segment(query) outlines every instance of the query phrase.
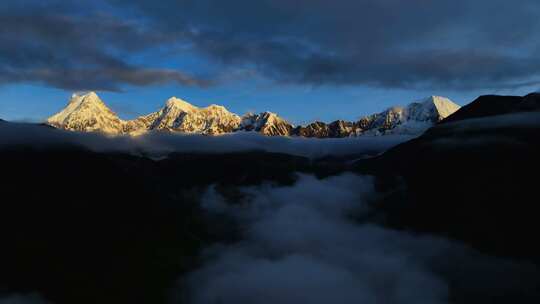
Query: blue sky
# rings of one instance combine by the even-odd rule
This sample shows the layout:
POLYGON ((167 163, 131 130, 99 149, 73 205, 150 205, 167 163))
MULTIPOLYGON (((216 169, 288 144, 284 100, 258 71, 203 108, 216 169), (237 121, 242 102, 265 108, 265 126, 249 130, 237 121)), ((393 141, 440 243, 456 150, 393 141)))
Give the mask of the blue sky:
POLYGON ((174 1, 120 0, 70 1, 4 0, 0 6, 0 57, 0 118, 11 120, 41 121, 64 107, 73 92, 93 90, 122 118, 130 118, 157 110, 171 96, 182 98, 198 106, 220 104, 237 113, 273 111, 296 124, 317 120, 353 119, 396 105, 403 105, 431 95, 443 95, 462 105, 483 94, 522 95, 540 89, 540 6, 536 1, 526 0, 515 3, 499 0, 455 1, 341 0, 300 0, 294 3, 283 0, 247 1, 190 0, 174 1))
MULTIPOLYGON (((198 106, 206 106, 214 103, 223 105, 235 113, 243 114, 249 111, 258 112, 269 110, 277 113, 296 124, 302 124, 313 120, 332 121, 338 119, 352 120, 364 115, 381 111, 393 105, 402 105, 432 95, 444 95, 461 105, 468 103, 481 94, 495 93, 499 94, 522 95, 532 91, 534 87, 497 91, 447 92, 381 89, 361 87, 344 87, 339 89, 323 87, 310 87, 292 86, 281 88, 276 85, 263 85, 247 82, 208 90, 171 86, 144 88, 132 88, 122 92, 97 92, 107 105, 122 118, 127 119, 152 112, 161 107, 169 97, 174 96, 184 99, 198 106)), ((62 89, 49 88, 39 85, 6 85, 0 91, 0 112, 3 119, 10 120, 39 122, 63 108, 73 92, 62 89)))

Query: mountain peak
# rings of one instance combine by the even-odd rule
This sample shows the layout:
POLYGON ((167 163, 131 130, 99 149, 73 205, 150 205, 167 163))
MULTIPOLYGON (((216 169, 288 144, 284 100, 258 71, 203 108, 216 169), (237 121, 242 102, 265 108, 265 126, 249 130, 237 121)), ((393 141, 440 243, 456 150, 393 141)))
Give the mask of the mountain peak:
POLYGON ((424 100, 423 104, 429 107, 433 107, 439 116, 439 121, 447 117, 457 111, 461 107, 455 103, 451 100, 445 97, 439 96, 431 96, 424 100))
POLYGON ((94 91, 88 91, 84 92, 76 92, 72 94, 72 98, 77 97, 98 97, 97 93, 94 91))
POLYGON ((286 136, 290 135, 293 128, 293 126, 285 120, 274 113, 266 111, 259 114, 248 113, 242 117, 242 120, 240 125, 240 129, 246 131, 254 131, 259 132, 265 135, 275 136, 278 135, 282 136, 286 136))
POLYGON ((95 92, 89 92, 84 94, 73 94, 67 106, 60 112, 47 119, 47 123, 53 126, 75 131, 100 131, 106 133, 116 134, 121 131, 123 122, 118 118, 114 112, 107 107, 95 92))
POLYGON ((444 104, 446 103, 451 104, 455 104, 453 101, 446 97, 434 95, 432 95, 420 101, 420 103, 425 103, 444 104))
POLYGON ((240 118, 235 114, 228 111, 225 107, 217 105, 213 105, 203 108, 196 107, 184 100, 174 97, 166 101, 166 106, 156 114, 154 121, 148 127, 154 130, 164 130, 188 133, 211 134, 219 134, 231 132, 237 128, 240 123, 240 118))
POLYGON ((197 107, 182 99, 176 97, 172 97, 167 100, 166 104, 166 108, 173 108, 181 111, 188 112, 198 109, 197 107))
POLYGON ((153 130, 213 135, 241 131, 255 131, 268 136, 287 136, 294 135, 310 137, 342 137, 375 134, 420 134, 424 130, 448 116, 460 107, 447 98, 439 96, 431 96, 406 106, 392 107, 382 112, 364 117, 357 121, 335 121, 329 124, 316 122, 304 127, 296 127, 275 113, 266 111, 258 114, 249 113, 241 117, 229 111, 223 106, 214 104, 199 108, 180 98, 172 97, 167 100, 164 107, 158 111, 127 121, 122 120, 106 106, 96 93, 90 92, 73 94, 67 106, 60 112, 47 119, 48 124, 58 128, 76 131, 97 131, 109 134, 123 134, 138 135, 153 130))
POLYGON ((72 94, 69 104, 74 104, 79 105, 84 102, 86 103, 88 102, 92 103, 93 102, 98 102, 96 103, 102 102, 98 95, 94 92, 89 92, 85 93, 76 93, 72 94))

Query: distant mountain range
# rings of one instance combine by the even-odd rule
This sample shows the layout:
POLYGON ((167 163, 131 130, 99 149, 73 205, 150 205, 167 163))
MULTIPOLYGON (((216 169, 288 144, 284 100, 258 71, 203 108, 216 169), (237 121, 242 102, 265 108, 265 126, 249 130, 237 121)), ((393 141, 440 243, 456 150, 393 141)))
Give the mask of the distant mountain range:
POLYGON ((304 126, 295 126, 271 111, 258 114, 249 113, 241 116, 228 111, 225 107, 218 105, 213 105, 203 108, 197 107, 181 99, 173 97, 168 100, 163 108, 158 111, 130 120, 122 120, 111 110, 104 103, 94 91, 82 95, 74 94, 68 104, 63 110, 47 119, 47 124, 62 129, 83 132, 99 132, 111 135, 140 135, 154 130, 195 134, 216 135, 241 131, 253 131, 269 136, 295 136, 325 138, 334 138, 367 135, 406 134, 419 134, 425 130, 458 110, 459 106, 447 98, 436 96, 432 96, 421 101, 412 103, 405 107, 392 107, 383 112, 363 117, 357 121, 349 121, 339 120, 329 123, 317 121, 304 126))

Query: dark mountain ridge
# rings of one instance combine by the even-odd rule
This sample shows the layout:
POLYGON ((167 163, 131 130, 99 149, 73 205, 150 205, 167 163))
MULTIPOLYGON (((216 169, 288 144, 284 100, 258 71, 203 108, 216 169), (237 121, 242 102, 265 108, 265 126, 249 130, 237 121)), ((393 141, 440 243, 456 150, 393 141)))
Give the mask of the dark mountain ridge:
POLYGON ((540 93, 532 93, 525 96, 509 96, 487 95, 481 96, 469 104, 464 106, 442 121, 444 123, 454 122, 460 120, 490 116, 507 114, 520 112, 539 111, 540 109, 540 93))
POLYGON ((524 97, 484 95, 458 111, 417 138, 397 146, 377 157, 358 161, 354 166, 356 171, 377 176, 381 188, 392 192, 380 205, 389 224, 396 227, 415 230, 420 232, 440 234, 466 242, 477 248, 489 253, 530 259, 540 263, 540 251, 534 240, 540 227, 536 211, 538 207, 537 190, 537 176, 540 171, 540 161, 538 157, 540 150, 540 94, 531 94, 524 97))

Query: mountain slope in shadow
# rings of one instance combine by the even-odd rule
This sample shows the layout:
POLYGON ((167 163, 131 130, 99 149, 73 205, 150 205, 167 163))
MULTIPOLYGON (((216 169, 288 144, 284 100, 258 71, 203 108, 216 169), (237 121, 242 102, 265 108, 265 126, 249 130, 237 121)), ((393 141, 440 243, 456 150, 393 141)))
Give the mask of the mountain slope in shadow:
POLYGON ((421 232, 438 234, 464 241, 476 248, 491 254, 524 258, 540 263, 540 251, 535 241, 540 225, 536 211, 538 207, 538 175, 540 171, 540 161, 538 157, 540 150, 540 94, 531 94, 524 97, 482 96, 469 105, 464 107, 418 138, 399 145, 377 157, 356 162, 355 171, 377 175, 380 189, 386 190, 389 194, 379 205, 388 224, 392 226, 421 232))

